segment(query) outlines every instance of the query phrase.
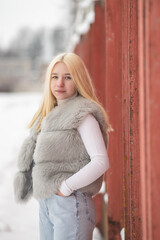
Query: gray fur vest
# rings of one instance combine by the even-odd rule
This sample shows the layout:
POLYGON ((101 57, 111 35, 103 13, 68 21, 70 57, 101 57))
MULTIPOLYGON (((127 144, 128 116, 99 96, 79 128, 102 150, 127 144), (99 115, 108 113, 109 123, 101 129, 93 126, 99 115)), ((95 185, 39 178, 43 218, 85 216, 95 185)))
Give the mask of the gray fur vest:
MULTIPOLYGON (((18 160, 18 166, 20 171, 17 173, 14 182, 14 187, 16 199, 19 202, 28 200, 32 194, 37 199, 44 199, 56 193, 61 185, 62 181, 66 179, 78 171, 90 161, 90 158, 87 152, 80 136, 77 130, 77 128, 88 113, 93 114, 99 123, 106 145, 107 147, 107 142, 106 125, 104 117, 100 108, 93 102, 80 96, 76 96, 57 106, 49 112, 47 116, 42 120, 41 130, 39 134, 35 131, 36 124, 32 127, 30 135, 24 142, 21 148, 18 160), (33 183, 30 185, 31 175, 33 183), (36 165, 32 166, 33 159, 36 165)), ((81 191, 89 193, 93 195, 97 194, 100 189, 103 176, 86 187, 80 189, 81 191)))

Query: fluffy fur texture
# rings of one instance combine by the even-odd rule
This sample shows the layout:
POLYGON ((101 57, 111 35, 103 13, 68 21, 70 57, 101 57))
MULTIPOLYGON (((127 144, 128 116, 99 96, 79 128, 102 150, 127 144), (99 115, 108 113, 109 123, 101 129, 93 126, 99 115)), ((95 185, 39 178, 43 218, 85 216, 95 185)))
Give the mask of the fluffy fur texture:
MULTIPOLYGON (((27 153, 21 150, 22 155, 21 159, 24 159, 24 154, 26 157, 19 165, 23 170, 27 170, 30 163, 32 152, 35 165, 32 170, 33 186, 33 196, 37 199, 43 199, 48 197, 56 193, 60 186, 62 181, 66 179, 78 171, 90 161, 90 158, 86 150, 79 134, 77 128, 88 113, 93 114, 99 123, 107 146, 106 124, 102 113, 100 109, 96 104, 91 101, 80 96, 78 96, 72 99, 69 99, 65 102, 51 110, 51 112, 43 119, 42 124, 41 131, 37 137, 35 149, 34 150, 33 137, 30 138, 30 140, 25 148, 27 153), (26 159, 29 159, 27 164, 26 159)), ((81 189, 83 192, 87 192, 94 195, 98 192, 101 186, 102 181, 102 177, 101 177, 91 184, 81 189)), ((16 184, 16 190, 17 186, 22 188, 16 184)))
POLYGON ((19 172, 15 175, 13 184, 15 199, 15 201, 20 203, 27 202, 32 195, 32 169, 34 164, 33 159, 33 155, 36 144, 36 141, 38 133, 35 128, 36 128, 36 126, 37 122, 36 122, 31 129, 29 137, 26 138, 23 143, 20 150, 18 158, 17 163, 19 170, 19 172))
MULTIPOLYGON (((15 198, 16 202, 27 202, 32 195, 32 185, 30 181, 30 176, 29 177, 29 178, 22 172, 18 172, 15 177, 14 182, 14 186, 15 198)), ((30 175, 30 173, 28 172, 27 171, 27 175, 30 175)))

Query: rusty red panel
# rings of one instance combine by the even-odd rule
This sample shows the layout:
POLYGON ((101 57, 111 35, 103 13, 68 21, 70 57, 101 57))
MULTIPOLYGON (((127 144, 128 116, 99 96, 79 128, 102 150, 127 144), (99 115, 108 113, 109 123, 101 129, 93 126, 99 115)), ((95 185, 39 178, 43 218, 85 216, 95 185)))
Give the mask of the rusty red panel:
POLYGON ((96 223, 96 228, 97 226, 99 230, 102 235, 104 235, 104 230, 103 221, 104 223, 103 218, 103 209, 104 211, 103 206, 103 196, 102 194, 98 194, 94 199, 94 200, 96 207, 96 212, 97 216, 96 223))
POLYGON ((97 92, 97 94, 101 102, 104 104, 105 100, 105 86, 104 88, 105 80, 105 25, 104 16, 105 14, 104 9, 104 5, 99 2, 97 2, 95 6, 95 20, 94 24, 92 24, 89 32, 84 36, 82 36, 80 43, 76 46, 75 51, 79 56, 81 56, 90 72, 95 87, 97 92))
POLYGON ((140 132, 141 142, 140 140, 141 158, 141 168, 142 204, 142 215, 143 235, 143 239, 158 240, 160 235, 160 230, 159 226, 160 218, 159 211, 160 213, 160 204, 159 206, 160 193, 159 184, 160 180, 159 147, 159 136, 160 132, 159 123, 159 116, 160 112, 159 108, 160 104, 160 86, 159 82, 160 76, 160 44, 159 46, 160 38, 160 2, 156 0, 152 1, 146 0, 148 1, 140 1, 139 4, 139 44, 141 47, 139 52, 140 70, 140 81, 139 85, 141 93, 140 98, 140 121, 141 127, 140 132))
POLYGON ((141 232, 141 203, 140 174, 139 138, 139 117, 138 112, 139 108, 138 101, 138 42, 138 10, 137 1, 130 0, 130 1, 125 0, 117 1, 108 0, 106 3, 106 67, 107 70, 106 75, 107 82, 106 91, 106 104, 110 114, 111 122, 115 131, 110 138, 111 145, 110 148, 111 170, 107 176, 109 197, 109 239, 120 239, 120 231, 123 227, 125 230, 125 239, 142 239, 141 232), (113 146, 116 147, 116 152, 113 146))
POLYGON ((148 93, 147 97, 148 105, 148 126, 149 138, 148 145, 146 146, 149 150, 149 154, 150 170, 149 168, 150 174, 150 197, 151 205, 152 237, 153 240, 158 240, 160 235, 160 203, 159 205, 160 197, 160 190, 159 186, 160 180, 160 162, 159 158, 160 154, 159 139, 160 133, 160 129, 159 125, 160 121, 160 66, 160 0, 154 0, 148 1, 149 8, 148 11, 149 24, 148 35, 149 40, 148 45, 148 56, 149 54, 148 65, 149 69, 148 74, 148 93))
POLYGON ((121 10, 121 1, 117 1, 107 0, 106 3, 106 67, 106 107, 108 111, 114 132, 110 134, 110 144, 109 149, 110 163, 111 167, 107 174, 107 191, 109 195, 108 213, 109 221, 109 239, 115 239, 120 240, 120 232, 123 219, 123 208, 122 210, 123 196, 122 190, 123 184, 123 155, 122 116, 122 58, 122 46, 121 31, 122 27, 121 10))
POLYGON ((151 229, 151 211, 150 194, 151 196, 150 187, 150 173, 149 148, 148 139, 149 141, 148 128, 148 118, 147 113, 149 109, 148 105, 148 101, 149 93, 148 95, 149 80, 149 76, 148 72, 149 72, 148 56, 149 50, 148 52, 149 47, 148 42, 149 44, 148 37, 148 10, 149 8, 148 1, 145 2, 141 0, 138 7, 139 19, 139 39, 138 37, 139 43, 139 113, 140 135, 140 156, 141 162, 140 160, 141 168, 141 200, 142 210, 141 208, 142 216, 142 232, 143 240, 147 240, 148 239, 152 240, 151 229))
MULTIPOLYGON (((105 12, 104 3, 98 1, 95 5, 95 20, 94 24, 92 24, 90 29, 88 33, 85 35, 81 37, 81 41, 80 42, 76 47, 74 52, 81 56, 85 63, 91 75, 98 97, 104 106, 105 100, 105 46, 105 18, 104 20, 105 12)), ((98 194, 95 198, 95 202, 97 211, 97 226, 99 229, 102 235, 107 235, 106 230, 107 230, 105 225, 106 211, 105 212, 106 207, 103 199, 103 195, 102 194, 98 194)))
MULTIPOLYGON (((160 179, 159 148, 159 129, 160 81, 160 30, 160 4, 159 0, 106 0, 105 11, 100 3, 96 5, 96 22, 92 25, 88 34, 82 37, 81 42, 77 47, 75 51, 83 58, 90 71, 100 98, 104 105, 109 115, 111 123, 115 131, 110 134, 110 139, 109 154, 111 167, 107 174, 106 182, 109 198, 108 211, 103 206, 102 196, 98 196, 95 200, 98 214, 97 224, 104 225, 104 229, 108 229, 106 224, 104 215, 108 212, 109 228, 109 240, 121 239, 120 234, 121 229, 124 228, 125 232, 125 239, 148 240, 158 240, 160 233, 159 223, 160 221, 160 207, 159 203, 160 195, 159 183, 160 179)), ((106 234, 104 239, 108 239, 106 234)))
MULTIPOLYGON (((128 70, 129 80, 128 78, 130 88, 129 107, 130 105, 129 114, 130 118, 129 119, 129 150, 128 154, 130 162, 130 212, 125 213, 130 215, 130 234, 128 235, 129 239, 142 239, 142 229, 141 218, 142 220, 141 211, 141 196, 140 175, 140 154, 139 141, 140 143, 139 134, 139 91, 138 87, 139 79, 139 72, 138 49, 139 51, 138 44, 138 1, 130 0, 128 6, 129 15, 128 13, 129 26, 128 33, 129 53, 129 65, 128 70)), ((126 223, 128 220, 126 215, 126 217, 126 223)), ((127 232, 126 235, 127 237, 127 232)))

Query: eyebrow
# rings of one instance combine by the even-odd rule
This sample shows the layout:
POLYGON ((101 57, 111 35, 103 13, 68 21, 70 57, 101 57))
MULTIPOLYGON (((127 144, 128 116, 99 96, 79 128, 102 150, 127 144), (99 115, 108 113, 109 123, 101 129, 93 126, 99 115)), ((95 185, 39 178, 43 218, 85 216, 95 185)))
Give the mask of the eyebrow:
MULTIPOLYGON (((70 73, 66 73, 63 75, 72 75, 70 73)), ((52 73, 52 75, 58 75, 58 73, 52 73)))

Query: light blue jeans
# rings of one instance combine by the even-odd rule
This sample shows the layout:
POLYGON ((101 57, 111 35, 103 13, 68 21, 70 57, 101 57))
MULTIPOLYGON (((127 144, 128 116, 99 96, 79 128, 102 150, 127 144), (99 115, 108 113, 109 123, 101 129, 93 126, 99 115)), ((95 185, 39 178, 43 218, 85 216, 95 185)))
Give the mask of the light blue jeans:
POLYGON ((39 201, 39 220, 40 240, 91 240, 96 221, 96 214, 94 202, 91 196, 85 193, 79 191, 75 191, 73 194, 67 197, 62 197, 56 194, 46 199, 39 201))

